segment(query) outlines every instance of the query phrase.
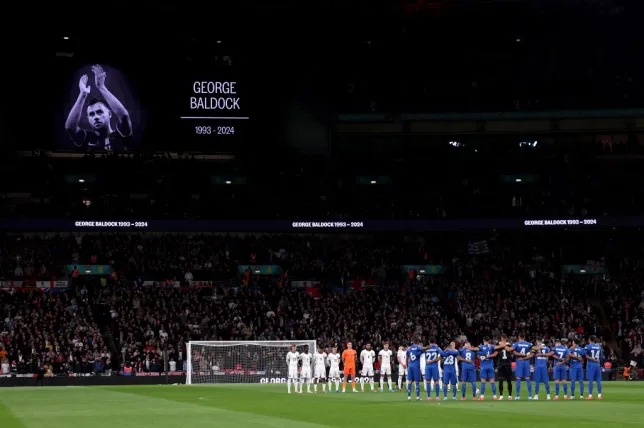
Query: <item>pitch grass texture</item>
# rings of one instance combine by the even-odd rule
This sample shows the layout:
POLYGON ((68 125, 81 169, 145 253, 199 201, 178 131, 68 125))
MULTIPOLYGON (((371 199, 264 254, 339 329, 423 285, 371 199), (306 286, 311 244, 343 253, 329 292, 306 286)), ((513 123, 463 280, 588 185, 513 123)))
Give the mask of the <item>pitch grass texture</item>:
POLYGON ((435 402, 427 402, 425 393, 421 392, 422 402, 408 402, 406 392, 360 393, 294 394, 288 395, 286 385, 182 385, 107 387, 72 387, 0 388, 0 428, 95 428, 110 427, 125 428, 274 427, 314 428, 319 427, 390 427, 438 424, 442 428, 501 427, 602 427, 625 426, 644 427, 644 382, 604 382, 602 401, 547 401, 543 387, 539 401, 528 401, 524 387, 521 401, 492 401, 490 395, 484 402, 473 402, 468 391, 468 401, 450 401, 435 402))

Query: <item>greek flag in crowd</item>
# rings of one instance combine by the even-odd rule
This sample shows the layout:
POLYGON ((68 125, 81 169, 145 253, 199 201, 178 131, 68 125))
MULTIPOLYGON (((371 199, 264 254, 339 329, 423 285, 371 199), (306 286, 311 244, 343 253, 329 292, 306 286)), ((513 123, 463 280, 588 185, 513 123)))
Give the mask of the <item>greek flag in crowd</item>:
POLYGON ((487 240, 483 240, 483 241, 474 242, 470 242, 468 245, 468 253, 471 255, 476 255, 485 254, 489 253, 489 246, 487 240))

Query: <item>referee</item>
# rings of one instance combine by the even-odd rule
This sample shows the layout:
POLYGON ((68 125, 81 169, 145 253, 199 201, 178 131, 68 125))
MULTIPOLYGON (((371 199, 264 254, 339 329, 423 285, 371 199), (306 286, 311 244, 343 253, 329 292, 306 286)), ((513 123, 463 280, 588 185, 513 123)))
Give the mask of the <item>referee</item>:
MULTIPOLYGON (((503 400, 504 390, 504 381, 506 381, 508 386, 508 399, 512 401, 512 392, 513 376, 512 369, 513 353, 505 349, 503 349, 498 351, 497 360, 497 377, 499 381, 500 400, 503 400)), ((501 341, 507 342, 507 335, 501 335, 501 341)))

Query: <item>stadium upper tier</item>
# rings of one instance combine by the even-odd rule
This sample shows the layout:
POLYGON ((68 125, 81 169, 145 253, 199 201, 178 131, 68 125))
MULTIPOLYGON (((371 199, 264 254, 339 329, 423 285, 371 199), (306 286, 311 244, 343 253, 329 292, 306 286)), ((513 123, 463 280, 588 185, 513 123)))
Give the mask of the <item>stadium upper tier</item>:
POLYGON ((464 140, 424 145, 421 137, 394 137, 348 136, 336 141, 332 157, 276 154, 260 158, 241 157, 233 163, 206 161, 186 155, 180 160, 140 154, 87 156, 79 159, 61 159, 42 156, 7 159, 0 173, 3 217, 65 217, 79 219, 241 219, 322 220, 326 219, 379 220, 479 218, 564 218, 639 215, 644 204, 641 168, 638 152, 641 142, 637 134, 606 136, 533 139, 529 137, 506 138, 501 142, 480 143, 464 140))

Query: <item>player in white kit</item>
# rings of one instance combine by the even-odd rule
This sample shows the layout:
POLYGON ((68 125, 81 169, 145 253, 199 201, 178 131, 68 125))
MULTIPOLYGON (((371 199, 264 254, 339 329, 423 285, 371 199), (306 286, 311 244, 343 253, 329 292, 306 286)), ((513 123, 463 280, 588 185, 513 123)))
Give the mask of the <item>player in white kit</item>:
POLYGON ((311 381, 312 377, 311 372, 311 364, 313 357, 309 352, 308 347, 305 347, 305 349, 299 356, 302 366, 300 376, 300 393, 303 393, 303 385, 306 381, 307 385, 307 393, 312 393, 311 388, 311 381))
POLYGON ((384 391, 383 390, 383 386, 384 378, 387 377, 388 386, 390 392, 393 392, 391 374, 392 372, 391 367, 391 363, 393 352, 389 348, 388 342, 384 342, 384 348, 380 351, 378 356, 380 364, 380 392, 384 391))
MULTIPOLYGON (((337 351, 337 347, 333 347, 330 354, 328 354, 327 359, 327 363, 330 367, 329 374, 329 382, 335 382, 335 392, 338 393, 340 392, 339 386, 341 378, 339 365, 341 360, 341 355, 337 351)), ((331 389, 331 383, 329 383, 329 392, 331 389)))
POLYGON ((360 356, 360 360, 362 364, 361 381, 361 391, 364 392, 364 387, 365 377, 369 378, 370 386, 372 392, 375 392, 374 379, 374 366, 373 366, 376 356, 375 352, 371 348, 371 344, 366 344, 365 349, 361 352, 360 356))
POLYGON ((405 348, 403 346, 399 346, 399 349, 397 353, 398 367, 398 372, 397 387, 398 391, 403 391, 402 386, 403 378, 407 371, 407 363, 406 359, 407 359, 405 348))
POLYGON ((313 358, 314 362, 314 392, 317 392, 319 383, 322 383, 322 388, 323 392, 326 392, 326 362, 327 354, 324 352, 322 347, 318 347, 317 351, 315 353, 313 358))
POLYGON ((297 388, 298 380, 298 368, 299 354, 296 345, 291 345, 291 351, 287 352, 286 361, 288 369, 288 377, 287 381, 288 391, 289 395, 291 392, 291 384, 295 385, 295 392, 298 393, 298 386, 297 388))
MULTIPOLYGON (((420 367, 421 379, 425 379, 426 362, 425 358, 421 358, 420 361, 420 367)), ((421 382, 423 385, 424 391, 427 392, 427 382, 423 382, 425 381, 421 382)), ((422 348, 422 343, 420 345, 422 348)))

